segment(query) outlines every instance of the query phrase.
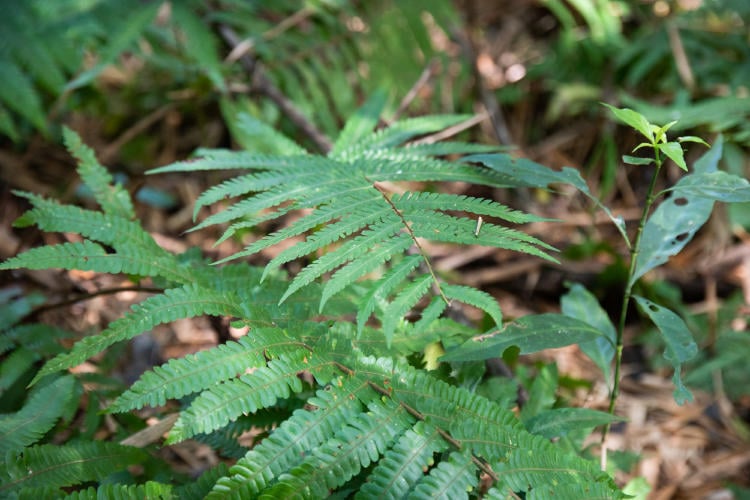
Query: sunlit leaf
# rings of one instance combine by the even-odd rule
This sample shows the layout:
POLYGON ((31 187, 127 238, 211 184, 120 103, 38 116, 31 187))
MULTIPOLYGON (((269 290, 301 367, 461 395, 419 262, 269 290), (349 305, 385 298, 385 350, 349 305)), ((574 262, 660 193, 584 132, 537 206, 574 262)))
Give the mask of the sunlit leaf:
POLYGON ((630 126, 639 132, 653 143, 655 141, 652 126, 644 116, 637 112, 627 108, 620 109, 605 103, 601 103, 605 106, 612 112, 619 121, 630 126))
POLYGON ((681 147, 679 143, 673 142, 667 142, 659 145, 659 150, 662 152, 679 166, 683 171, 688 171, 688 169, 684 159, 684 152, 681 147))
POLYGON ((622 159, 624 163, 632 165, 648 165, 654 162, 654 158, 646 158, 627 155, 622 155, 622 159))

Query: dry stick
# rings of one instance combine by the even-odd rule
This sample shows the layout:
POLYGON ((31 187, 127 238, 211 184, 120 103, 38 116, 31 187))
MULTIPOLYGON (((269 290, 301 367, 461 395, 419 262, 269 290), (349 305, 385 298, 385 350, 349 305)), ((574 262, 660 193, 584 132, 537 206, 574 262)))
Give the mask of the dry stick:
MULTIPOLYGON (((298 110, 294 103, 285 96, 268 78, 261 67, 257 65, 255 59, 245 53, 239 60, 246 72, 251 76, 253 88, 273 101, 280 109, 316 146, 322 153, 327 153, 332 149, 332 144, 329 138, 304 116, 302 112, 298 110)), ((233 48, 241 43, 239 36, 228 26, 222 25, 219 29, 222 36, 229 46, 233 48)))
POLYGON ((488 114, 485 110, 485 112, 477 114, 466 120, 439 132, 408 143, 411 145, 428 144, 432 144, 453 136, 483 121, 488 118, 488 114))
POLYGON ((122 147, 164 117, 168 111, 172 109, 173 105, 169 104, 160 107, 139 120, 121 134, 115 140, 105 147, 100 156, 100 160, 102 164, 107 164, 114 160, 115 155, 122 147))
POLYGON ((415 98, 420 90, 426 85, 436 72, 438 67, 438 59, 432 59, 422 72, 417 80, 411 88, 405 95, 401 101, 397 109, 389 119, 384 121, 388 124, 395 122, 402 113, 411 103, 415 98))
MULTIPOLYGON (((276 37, 312 16, 316 10, 312 8, 306 7, 297 11, 293 14, 284 19, 272 28, 261 34, 260 38, 267 41, 276 37)), ((252 51, 255 45, 255 38, 251 37, 237 43, 225 59, 226 62, 235 62, 252 51)))
POLYGON ((35 309, 30 312, 30 315, 35 317, 45 312, 56 309, 68 306, 85 300, 89 300, 95 297, 103 295, 109 295, 124 292, 162 293, 164 290, 160 288, 137 286, 130 286, 128 287, 118 287, 102 289, 63 301, 50 304, 46 304, 35 309))

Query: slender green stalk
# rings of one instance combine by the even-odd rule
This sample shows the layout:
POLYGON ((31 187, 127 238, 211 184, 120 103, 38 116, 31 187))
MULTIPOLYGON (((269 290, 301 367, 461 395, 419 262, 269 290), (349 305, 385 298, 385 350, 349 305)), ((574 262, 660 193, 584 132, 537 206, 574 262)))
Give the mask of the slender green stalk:
MULTIPOLYGON (((634 283, 633 276, 635 275, 642 234, 652 206, 655 200, 655 192, 656 183, 662 164, 658 149, 655 149, 655 169, 651 179, 642 213, 639 222, 635 239, 630 251, 630 259, 628 277, 624 293, 616 334, 616 344, 614 377, 608 410, 610 414, 614 414, 616 402, 619 395, 620 386, 623 345, 623 339, 627 313, 632 296, 632 290, 634 283)), ((610 427, 607 423, 602 434, 602 443, 605 442, 610 427)))

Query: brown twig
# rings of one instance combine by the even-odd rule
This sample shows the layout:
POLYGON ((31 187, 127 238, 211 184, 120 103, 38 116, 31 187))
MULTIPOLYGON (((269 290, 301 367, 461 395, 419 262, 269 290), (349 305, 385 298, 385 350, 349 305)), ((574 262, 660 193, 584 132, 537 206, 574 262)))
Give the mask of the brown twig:
MULTIPOLYGON (((262 68, 258 65, 256 60, 247 53, 240 56, 239 61, 252 80, 252 89, 267 97, 276 104, 282 112, 286 116, 310 139, 321 152, 326 153, 330 151, 332 147, 330 139, 311 122, 304 115, 291 100, 286 97, 268 78, 262 68)), ((242 42, 238 35, 228 26, 222 25, 219 29, 222 36, 232 50, 242 42)))
POLYGON ((62 308, 82 301, 89 300, 95 297, 103 295, 108 295, 125 292, 162 293, 164 290, 160 288, 137 286, 132 286, 128 287, 118 287, 102 289, 59 302, 43 305, 31 311, 29 315, 31 317, 36 317, 41 314, 52 310, 62 308))
POLYGON ((411 103, 416 97, 420 90, 426 85, 436 72, 438 67, 438 59, 432 59, 422 72, 417 80, 411 88, 405 95, 401 101, 398 107, 391 117, 385 122, 389 124, 395 122, 403 112, 411 103))

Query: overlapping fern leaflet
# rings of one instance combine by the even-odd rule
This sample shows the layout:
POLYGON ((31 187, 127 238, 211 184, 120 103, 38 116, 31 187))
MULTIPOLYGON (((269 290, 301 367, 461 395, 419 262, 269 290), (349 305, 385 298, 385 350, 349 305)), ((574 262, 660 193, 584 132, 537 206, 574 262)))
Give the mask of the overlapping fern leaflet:
MULTIPOLYGON (((526 253, 553 260, 548 253, 552 248, 534 237, 500 223, 521 224, 542 219, 517 211, 487 199, 433 192, 394 192, 392 183, 396 181, 428 182, 459 181, 501 187, 504 179, 488 167, 443 160, 435 155, 486 152, 490 148, 456 142, 442 146, 427 144, 403 147, 406 141, 437 131, 463 120, 464 116, 439 116, 404 119, 379 130, 374 130, 387 98, 378 92, 346 123, 328 156, 304 155, 265 155, 248 152, 206 151, 192 162, 181 162, 154 170, 159 173, 225 168, 236 168, 254 171, 210 188, 199 198, 198 207, 228 197, 240 197, 222 212, 216 213, 197 225, 195 229, 222 223, 230 223, 221 240, 233 236, 241 229, 253 228, 261 222, 277 219, 291 212, 305 210, 290 225, 250 243, 245 249, 225 260, 248 256, 303 234, 306 239, 280 252, 267 266, 267 272, 291 261, 322 252, 322 256, 309 262, 293 279, 282 297, 282 302, 319 279, 329 276, 321 296, 320 309, 329 300, 363 278, 374 273, 387 277, 361 306, 358 317, 360 329, 372 314, 380 312, 389 320, 382 325, 386 338, 391 339, 400 318, 408 312, 431 290, 445 301, 468 299, 468 303, 485 310, 498 323, 503 319, 495 303, 477 292, 455 289, 450 298, 441 288, 442 283, 432 269, 429 257, 421 250, 420 239, 451 243, 492 246, 526 253), (399 264, 411 250, 420 255, 421 263, 410 259, 407 267, 399 264)), ((264 136, 272 137, 272 132, 264 129, 264 136)), ((277 142, 283 142, 283 136, 277 133, 277 142)))

